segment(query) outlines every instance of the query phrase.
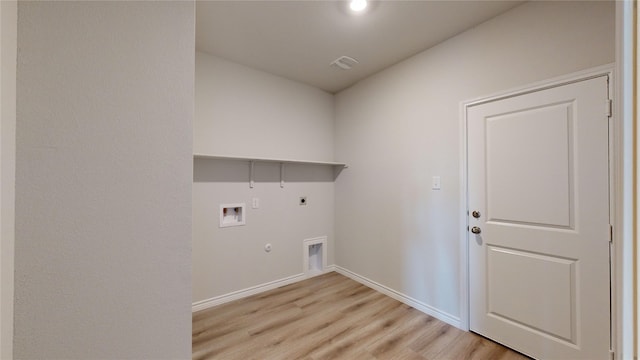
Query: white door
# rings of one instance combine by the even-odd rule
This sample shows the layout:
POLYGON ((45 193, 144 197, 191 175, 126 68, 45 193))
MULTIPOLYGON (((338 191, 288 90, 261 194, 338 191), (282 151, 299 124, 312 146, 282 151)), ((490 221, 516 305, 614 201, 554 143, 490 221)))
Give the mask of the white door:
POLYGON ((608 359, 610 344, 609 206, 608 117, 606 107, 608 96, 607 75, 569 84, 467 107, 468 151, 470 322, 471 330, 533 357, 543 359, 608 359))

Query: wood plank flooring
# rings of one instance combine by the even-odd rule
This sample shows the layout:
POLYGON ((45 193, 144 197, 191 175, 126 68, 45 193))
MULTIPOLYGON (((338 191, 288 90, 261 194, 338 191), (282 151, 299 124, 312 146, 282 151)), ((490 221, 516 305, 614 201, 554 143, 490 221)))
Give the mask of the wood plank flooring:
POLYGON ((391 359, 403 360, 446 359, 490 359, 513 360, 528 358, 480 336, 460 330, 335 272, 326 274, 246 298, 194 313, 192 331, 193 359, 256 360, 287 360, 354 359, 358 360, 391 359))

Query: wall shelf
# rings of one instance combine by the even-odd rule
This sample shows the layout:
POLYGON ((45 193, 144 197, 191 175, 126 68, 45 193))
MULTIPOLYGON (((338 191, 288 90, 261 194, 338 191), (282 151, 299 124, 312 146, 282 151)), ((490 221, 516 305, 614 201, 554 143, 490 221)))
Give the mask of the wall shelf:
POLYGON ((249 157, 226 156, 220 155, 216 155, 194 154, 194 159, 203 159, 222 160, 243 161, 266 162, 286 164, 292 164, 323 165, 340 167, 344 168, 348 168, 348 165, 344 163, 334 162, 317 161, 301 160, 285 159, 271 158, 249 157))
POLYGON ((259 162, 276 163, 280 164, 280 187, 284 189, 285 179, 285 165, 288 164, 313 165, 332 166, 336 175, 341 171, 349 167, 345 163, 316 161, 269 158, 249 157, 226 156, 224 155, 216 155, 194 154, 194 160, 198 159, 211 160, 241 161, 245 161, 249 163, 249 187, 254 188, 254 163, 259 162))

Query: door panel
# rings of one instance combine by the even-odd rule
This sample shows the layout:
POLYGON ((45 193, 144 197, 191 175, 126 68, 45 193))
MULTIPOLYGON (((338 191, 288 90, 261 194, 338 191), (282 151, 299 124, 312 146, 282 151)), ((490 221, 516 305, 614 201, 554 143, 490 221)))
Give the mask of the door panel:
POLYGON ((575 303, 575 276, 576 260, 568 259, 490 246, 488 250, 488 292, 488 314, 501 320, 527 328, 531 331, 545 333, 574 344, 576 343, 575 303), (536 299, 537 306, 529 306, 530 299, 536 299), (541 296, 541 294, 554 294, 551 296, 541 296), (561 316, 548 316, 554 313, 561 316))
POLYGON ((479 234, 469 234, 470 306, 470 329, 536 358, 552 359, 581 358, 603 359, 608 357, 610 344, 609 255, 608 120, 603 107, 608 96, 607 77, 603 76, 574 83, 467 107, 469 211, 478 210, 481 216, 469 218, 469 226, 481 229, 479 234))
POLYGON ((571 180, 570 175, 573 171, 571 152, 572 103, 527 109, 513 113, 486 118, 487 215, 489 220, 569 227, 571 226, 571 180), (553 173, 555 176, 538 176, 545 171, 553 173), (540 139, 544 139, 544 146, 540 146, 540 139), (521 201, 515 202, 516 197, 521 201))

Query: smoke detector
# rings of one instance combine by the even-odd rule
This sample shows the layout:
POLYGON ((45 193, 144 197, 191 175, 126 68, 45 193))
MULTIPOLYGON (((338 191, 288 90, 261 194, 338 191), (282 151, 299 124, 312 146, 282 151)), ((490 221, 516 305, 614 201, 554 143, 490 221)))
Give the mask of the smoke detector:
POLYGON ((356 59, 346 56, 341 56, 335 60, 330 63, 331 66, 336 66, 343 70, 349 70, 355 65, 359 63, 356 59))

